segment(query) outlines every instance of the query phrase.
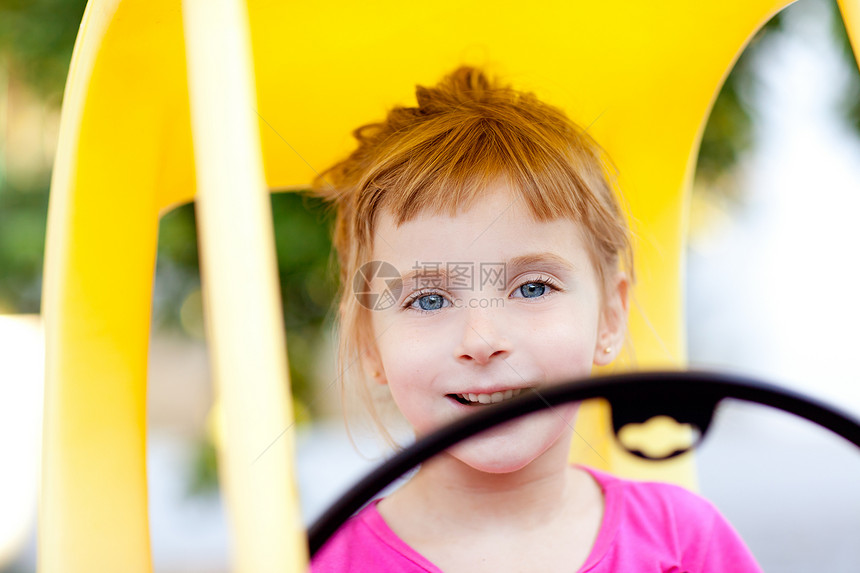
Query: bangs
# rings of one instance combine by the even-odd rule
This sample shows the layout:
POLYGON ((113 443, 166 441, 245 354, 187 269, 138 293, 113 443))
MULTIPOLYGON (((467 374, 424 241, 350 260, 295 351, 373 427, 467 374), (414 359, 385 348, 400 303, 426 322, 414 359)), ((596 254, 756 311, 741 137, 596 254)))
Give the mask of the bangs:
MULTIPOLYGON (((543 221, 566 217, 578 222, 587 219, 588 198, 593 196, 596 187, 606 187, 605 174, 594 167, 603 165, 596 156, 582 157, 584 151, 593 147, 583 145, 571 146, 571 133, 560 133, 543 125, 536 129, 527 118, 511 118, 518 121, 469 115, 457 118, 444 118, 444 125, 424 125, 424 139, 394 146, 404 151, 379 164, 368 183, 375 206, 392 214, 399 225, 425 213, 454 215, 469 208, 492 187, 503 186, 512 192, 512 200, 521 201, 536 220, 543 221)), ((576 132, 576 139, 588 137, 576 132)))

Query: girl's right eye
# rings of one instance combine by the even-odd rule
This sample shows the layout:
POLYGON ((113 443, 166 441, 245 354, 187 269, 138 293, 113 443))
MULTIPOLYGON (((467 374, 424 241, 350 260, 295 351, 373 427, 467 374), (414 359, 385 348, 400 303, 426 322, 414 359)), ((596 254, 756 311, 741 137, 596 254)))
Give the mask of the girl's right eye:
POLYGON ((429 294, 420 294, 407 303, 407 307, 413 309, 423 311, 433 311, 450 306, 450 302, 443 295, 436 293, 431 293, 429 294))

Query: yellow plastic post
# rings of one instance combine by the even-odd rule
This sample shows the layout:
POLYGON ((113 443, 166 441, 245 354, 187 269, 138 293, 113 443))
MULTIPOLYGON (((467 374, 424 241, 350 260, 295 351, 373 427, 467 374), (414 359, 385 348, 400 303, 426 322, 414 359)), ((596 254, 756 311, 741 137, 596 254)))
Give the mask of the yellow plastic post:
MULTIPOLYGON (((90 0, 81 27, 67 85, 51 196, 44 294, 47 364, 39 565, 42 572, 150 571, 145 472, 145 379, 157 217, 170 206, 193 199, 200 180, 200 210, 210 339, 219 393, 229 406, 224 422, 238 440, 225 442, 222 462, 236 533, 237 568, 257 567, 262 553, 292 572, 301 570, 290 520, 298 510, 288 480, 281 491, 244 466, 255 441, 276 449, 256 462, 273 465, 273 475, 289 475, 290 443, 279 433, 289 425, 288 394, 273 381, 285 371, 274 293, 269 224, 262 222, 258 146, 261 150, 265 184, 271 189, 299 188, 351 148, 350 128, 382 116, 390 104, 411 102, 414 83, 432 84, 459 64, 477 64, 561 107, 595 136, 615 161, 634 222, 639 280, 631 326, 637 368, 684 365, 681 278, 687 193, 702 127, 719 85, 750 36, 789 0, 752 0, 633 2, 466 3, 442 0, 429 7, 385 1, 368 5, 349 2, 305 3, 257 0, 247 5, 253 60, 242 63, 244 37, 240 5, 223 0, 206 16, 203 0, 90 0), (254 252, 260 301, 244 316, 237 315, 231 286, 216 267, 235 264, 235 246, 246 239, 254 252), (208 66, 205 47, 218 29, 237 51, 213 49, 215 69, 209 79, 193 78, 208 66), (244 426, 248 399, 272 403, 261 424, 244 426), (252 356, 261 357, 267 373, 253 390, 242 386, 260 371, 237 366, 252 356), (225 175, 235 188, 223 189, 217 158, 225 153, 243 160, 225 175), (243 149, 222 138, 235 125, 243 149), (258 122, 260 146, 247 120, 252 111, 258 122), (258 542, 247 539, 268 523, 272 527, 258 542), (231 224, 222 223, 223 209, 237 209, 231 224), (245 500, 229 492, 262 488, 245 500), (194 152, 188 85, 194 102, 194 152), (246 193, 247 202, 234 203, 237 190, 246 193), (236 29, 224 29, 231 9, 236 29), (186 73, 186 43, 192 78, 186 73), (259 340, 262 350, 242 339, 259 340)), ((579 425, 581 455, 621 473, 692 483, 692 465, 688 459, 655 471, 631 463, 609 441, 605 408, 589 405, 579 425)), ((840 2, 853 42, 859 30, 857 0, 840 2)))
MULTIPOLYGON (((151 570, 147 517, 145 457, 146 362, 158 212, 152 194, 159 176, 156 146, 142 144, 136 137, 153 140, 152 126, 161 116, 157 96, 128 69, 135 64, 127 50, 110 50, 110 46, 126 41, 117 37, 113 17, 119 10, 119 0, 90 3, 81 26, 67 84, 50 200, 43 300, 46 341, 46 373, 42 484, 39 526, 39 570, 45 572, 123 571, 147 573, 151 570), (119 97, 116 82, 129 77, 128 92, 119 97), (109 68, 129 70, 115 78, 104 73, 109 68)), ((139 39, 147 20, 140 19, 138 32, 128 40, 139 39)))
POLYGON ((281 573, 300 569, 307 559, 305 535, 295 498, 296 493, 291 464, 293 453, 292 411, 275 253, 270 201, 263 174, 245 5, 238 0, 183 0, 183 4, 195 162, 198 175, 197 209, 201 250, 201 266, 208 334, 220 414, 219 472, 232 523, 236 571, 251 573, 281 573))

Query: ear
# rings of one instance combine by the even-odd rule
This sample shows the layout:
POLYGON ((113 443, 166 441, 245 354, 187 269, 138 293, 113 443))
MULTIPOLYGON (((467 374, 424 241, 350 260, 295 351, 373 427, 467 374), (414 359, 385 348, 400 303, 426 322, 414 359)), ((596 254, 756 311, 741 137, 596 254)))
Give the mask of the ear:
POLYGON ((380 355, 375 344, 371 344, 361 349, 361 361, 363 369, 367 379, 379 384, 387 384, 387 380, 380 355))
POLYGON ((606 293, 600 318, 596 345, 594 353, 594 364, 598 366, 604 366, 613 362, 620 352, 626 336, 628 311, 628 298, 629 280, 626 274, 622 272, 618 272, 606 293))

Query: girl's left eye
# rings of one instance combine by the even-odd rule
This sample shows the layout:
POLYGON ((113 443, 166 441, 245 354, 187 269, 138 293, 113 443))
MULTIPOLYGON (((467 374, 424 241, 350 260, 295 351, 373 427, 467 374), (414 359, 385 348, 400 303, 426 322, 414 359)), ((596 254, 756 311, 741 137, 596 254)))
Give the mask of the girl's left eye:
POLYGON ((408 305, 411 308, 423 311, 434 311, 449 306, 450 303, 443 295, 434 293, 421 295, 413 299, 408 305))
POLYGON ((511 296, 515 298, 525 298, 536 299, 547 295, 559 289, 547 279, 539 279, 537 280, 531 280, 522 284, 514 290, 511 296))
POLYGON ((547 291, 547 285, 543 283, 531 282, 532 283, 527 283, 519 287, 516 292, 526 298, 536 298, 541 296, 547 291))

